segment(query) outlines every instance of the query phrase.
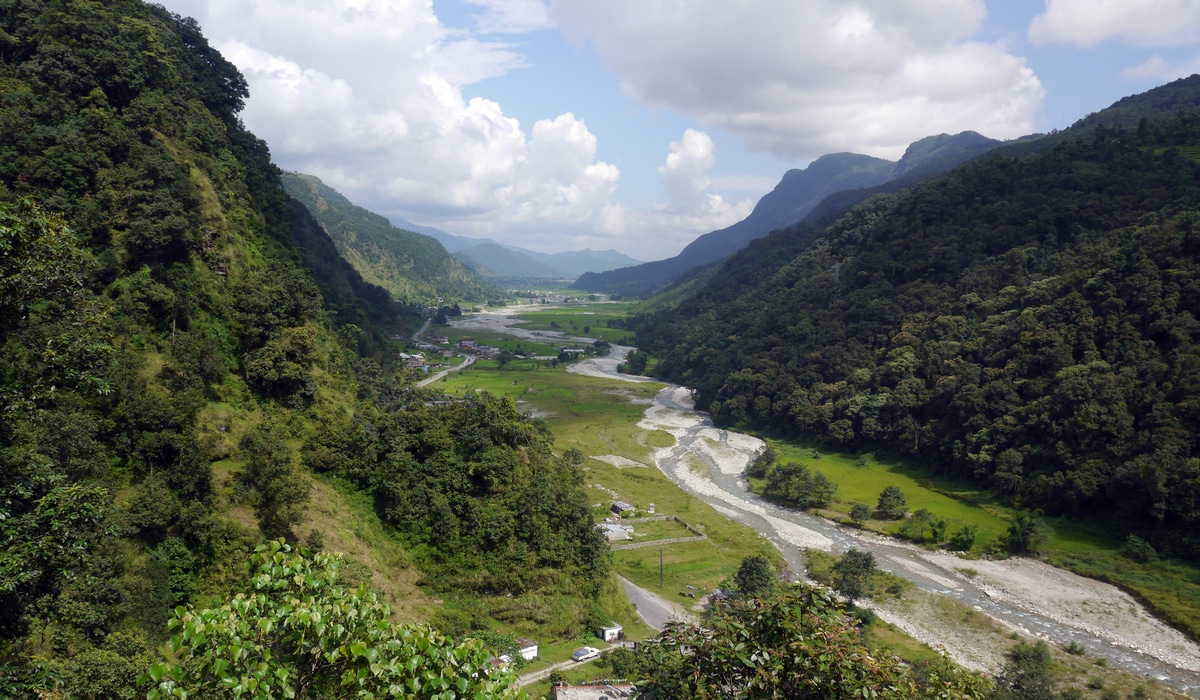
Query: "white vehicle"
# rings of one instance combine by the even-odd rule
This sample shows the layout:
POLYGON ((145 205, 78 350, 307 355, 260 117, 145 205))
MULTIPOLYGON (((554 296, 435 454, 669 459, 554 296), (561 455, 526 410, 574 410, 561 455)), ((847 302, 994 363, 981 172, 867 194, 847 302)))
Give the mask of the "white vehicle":
POLYGON ((595 648, 585 646, 577 650, 572 654, 571 659, 577 662, 582 662, 597 658, 600 656, 600 651, 595 648))

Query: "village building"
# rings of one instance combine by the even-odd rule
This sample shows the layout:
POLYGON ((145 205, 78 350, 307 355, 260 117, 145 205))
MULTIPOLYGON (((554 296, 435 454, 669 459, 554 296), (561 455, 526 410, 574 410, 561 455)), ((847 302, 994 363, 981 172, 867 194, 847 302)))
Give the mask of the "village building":
POLYGON ((538 643, 527 638, 522 637, 518 637, 516 641, 518 645, 520 655, 527 660, 532 660, 538 656, 538 643))
POLYGON ((608 626, 602 627, 598 630, 597 636, 602 640, 608 643, 613 643, 621 640, 624 635, 622 626, 618 624, 614 623, 608 626))
POLYGON ((614 700, 632 697, 635 689, 634 684, 597 684, 595 685, 563 685, 554 687, 553 700, 614 700))
POLYGON ((596 525, 604 534, 609 543, 633 539, 632 536, 634 530, 632 526, 623 525, 612 523, 600 523, 596 525))

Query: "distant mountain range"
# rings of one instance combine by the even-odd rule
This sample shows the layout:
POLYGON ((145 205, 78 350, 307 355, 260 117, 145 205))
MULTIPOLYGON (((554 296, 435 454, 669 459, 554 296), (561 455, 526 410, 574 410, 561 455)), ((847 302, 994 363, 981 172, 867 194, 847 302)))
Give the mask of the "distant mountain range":
POLYGON ((890 183, 911 183, 948 170, 1004 143, 970 131, 954 135, 942 134, 925 138, 911 144, 898 162, 852 153, 841 153, 822 156, 805 168, 788 171, 773 191, 762 197, 747 218, 729 227, 700 236, 673 258, 595 274, 583 274, 574 285, 579 289, 641 296, 663 288, 692 270, 713 264, 744 248, 753 240, 804 219, 827 198, 839 192, 854 192, 890 183))
POLYGON ((418 225, 393 216, 391 220, 398 227, 430 236, 441 242, 443 246, 479 275, 490 278, 522 278, 575 279, 588 272, 601 272, 639 264, 643 262, 613 250, 594 251, 589 249, 550 254, 504 244, 489 238, 479 239, 456 235, 430 227, 418 225))
POLYGON ((613 250, 595 251, 588 249, 552 254, 548 254, 488 241, 456 251, 454 255, 476 273, 485 277, 516 278, 575 279, 586 273, 602 272, 637 264, 642 262, 613 250))

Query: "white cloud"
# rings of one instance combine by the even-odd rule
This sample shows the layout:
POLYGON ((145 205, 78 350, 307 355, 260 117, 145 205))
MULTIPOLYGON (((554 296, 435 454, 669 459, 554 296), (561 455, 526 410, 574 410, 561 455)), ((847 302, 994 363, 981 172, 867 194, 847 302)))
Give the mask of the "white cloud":
POLYGON ((550 28, 552 25, 547 15, 545 4, 540 0, 464 0, 469 4, 483 7, 485 10, 477 21, 478 31, 486 33, 521 33, 550 28))
POLYGON ((610 201, 619 177, 616 166, 593 162, 597 140, 575 116, 568 114, 553 120, 541 120, 534 126, 528 161, 521 168, 511 197, 521 205, 478 216, 464 217, 452 221, 454 228, 482 237, 506 233, 505 241, 519 245, 560 250, 616 247, 642 260, 668 258, 701 234, 737 223, 751 213, 755 201, 747 199, 732 204, 711 190, 709 174, 716 164, 715 146, 708 134, 688 128, 679 141, 670 143, 664 164, 657 169, 668 199, 647 211, 632 211, 610 201))
POLYGON ((1148 47, 1163 47, 1198 43, 1200 39, 1200 0, 1047 0, 1045 12, 1033 19, 1028 33, 1031 40, 1038 43, 1061 42, 1090 47, 1111 39, 1118 39, 1137 46, 1148 47))
POLYGON ((748 216, 754 206, 752 200, 744 200, 736 204, 727 203, 722 196, 709 191, 712 184, 709 174, 716 164, 715 144, 707 133, 687 128, 679 142, 672 142, 665 163, 657 170, 669 199, 638 223, 640 229, 657 232, 661 236, 673 236, 672 245, 684 245, 699 234, 726 227, 748 216))
POLYGON ((716 163, 715 147, 711 138, 704 132, 687 129, 681 140, 670 144, 670 152, 664 165, 657 170, 670 200, 669 208, 678 211, 694 211, 706 197, 706 191, 711 185, 708 174, 716 163))
MULTIPOLYGON (((482 41, 470 33, 445 29, 434 15, 430 0, 176 0, 174 10, 197 17, 211 42, 244 73, 252 93, 242 117, 249 128, 270 144, 275 161, 285 168, 314 174, 355 202, 378 212, 434 224, 457 223, 456 233, 503 234, 505 239, 544 248, 533 238, 570 228, 578 236, 625 231, 625 211, 609 202, 621 175, 616 167, 597 160, 597 140, 583 121, 569 113, 536 122, 528 133, 494 101, 480 98, 464 99, 461 86, 523 66, 524 58, 502 42, 482 41)), ((471 0, 485 9, 481 21, 495 31, 524 31, 546 26, 544 6, 535 0, 471 0)))
POLYGON ((1044 88, 1022 58, 1010 54, 1003 44, 972 41, 987 14, 983 0, 863 0, 851 3, 834 0, 744 0, 735 3, 724 0, 551 0, 550 17, 571 37, 591 43, 633 96, 652 106, 676 109, 706 124, 739 133, 753 147, 791 158, 812 157, 834 151, 847 150, 897 158, 911 141, 935 133, 973 129, 995 137, 1012 137, 1031 132, 1044 88))
POLYGON ((1172 66, 1162 56, 1155 54, 1145 60, 1142 64, 1124 69, 1119 73, 1124 80, 1135 81, 1158 78, 1172 71, 1172 66))

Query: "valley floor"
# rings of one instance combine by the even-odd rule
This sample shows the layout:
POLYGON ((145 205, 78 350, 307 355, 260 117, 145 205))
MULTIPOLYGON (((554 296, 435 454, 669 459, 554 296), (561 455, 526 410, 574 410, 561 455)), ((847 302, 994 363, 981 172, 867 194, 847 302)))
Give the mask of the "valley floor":
MULTIPOLYGON (((1129 595, 1112 586, 1030 559, 968 560, 840 526, 832 522, 777 506, 748 491, 740 474, 762 445, 758 439, 714 428, 705 416, 694 412, 687 389, 669 386, 648 402, 644 389, 626 398, 644 414, 637 426, 651 434, 671 434, 669 442, 599 451, 593 443, 589 456, 612 467, 613 485, 632 499, 629 485, 655 467, 686 492, 715 508, 720 515, 759 531, 779 549, 792 572, 804 572, 803 548, 842 553, 851 546, 875 552, 880 568, 913 581, 920 588, 897 600, 872 601, 880 618, 967 667, 996 673, 1003 664, 1005 653, 1018 638, 1042 638, 1057 647, 1083 648, 1085 655, 1055 654, 1066 683, 1082 686, 1102 675, 1110 687, 1130 690, 1147 679, 1156 680, 1151 697, 1175 697, 1172 688, 1200 698, 1200 646, 1152 616, 1129 595)), ((615 368, 629 348, 616 348, 613 354, 571 365, 572 374, 645 384, 647 379, 616 374, 615 368)), ((463 326, 520 336, 545 338, 551 334, 511 328, 514 312, 467 317, 463 326)), ((618 569, 643 583, 658 576, 658 553, 652 558, 618 557, 618 569)), ((555 410, 539 403, 532 384, 516 392, 524 403, 551 416, 555 410)), ((755 553, 743 546, 741 556, 755 553)), ((663 386, 652 382, 645 390, 663 386)))

